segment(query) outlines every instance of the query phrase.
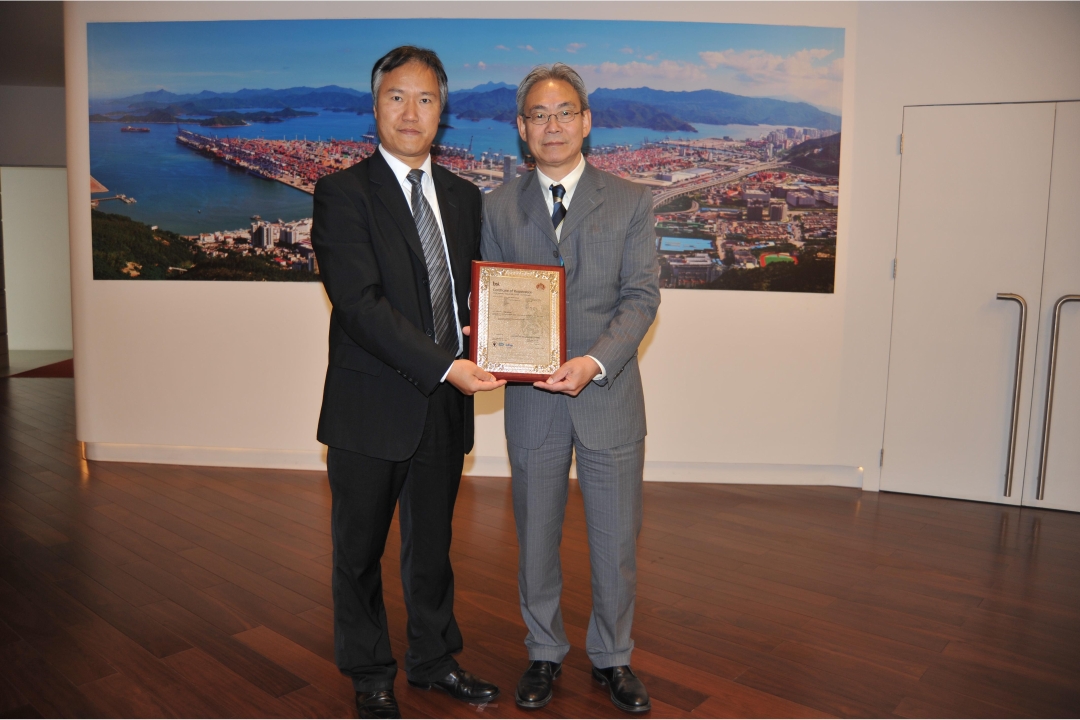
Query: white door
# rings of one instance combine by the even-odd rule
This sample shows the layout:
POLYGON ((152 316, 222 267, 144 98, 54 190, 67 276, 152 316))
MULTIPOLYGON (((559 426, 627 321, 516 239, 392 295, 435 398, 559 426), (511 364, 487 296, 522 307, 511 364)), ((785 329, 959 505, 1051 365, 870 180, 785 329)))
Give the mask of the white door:
POLYGON ((895 288, 881 490, 1014 504, 1021 501, 1041 290, 1054 125, 1054 103, 1042 104, 913 107, 905 109, 895 288), (1024 297, 1028 310, 1018 401, 1014 404, 1020 304, 996 298, 1000 292, 1024 297), (1006 493, 1011 431, 1015 432, 1012 488, 1006 493))
POLYGON ((1028 448, 1028 457, 1023 499, 1025 505, 1080 511, 1080 203, 1080 102, 1057 103, 1049 209, 1047 219, 1046 254, 1036 371, 1028 448), (1058 337, 1049 431, 1044 435, 1051 345, 1055 329, 1058 337), (1057 327, 1052 326, 1056 307, 1063 298, 1057 327), (1043 477, 1042 500, 1038 500, 1040 469, 1045 471, 1043 477), (1045 467, 1041 469, 1045 436, 1047 449, 1045 467))

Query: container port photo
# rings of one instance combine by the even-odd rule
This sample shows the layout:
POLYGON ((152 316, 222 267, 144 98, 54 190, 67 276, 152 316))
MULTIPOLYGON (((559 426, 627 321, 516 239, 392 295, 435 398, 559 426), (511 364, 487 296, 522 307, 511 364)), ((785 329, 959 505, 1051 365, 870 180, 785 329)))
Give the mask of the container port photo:
POLYGON ((584 149, 594 166, 652 188, 656 217, 656 240, 663 288, 831 293, 835 282, 844 37, 843 29, 697 23, 476 20, 310 20, 89 24, 91 181, 94 278, 101 280, 318 281, 318 265, 311 246, 312 194, 320 177, 348 168, 376 151, 378 142, 368 81, 371 63, 389 48, 405 42, 434 48, 447 68, 451 89, 432 159, 486 192, 533 169, 516 129, 515 85, 534 65, 562 61, 577 68, 588 85, 593 127, 584 149), (256 50, 266 33, 295 40, 267 55, 256 50))

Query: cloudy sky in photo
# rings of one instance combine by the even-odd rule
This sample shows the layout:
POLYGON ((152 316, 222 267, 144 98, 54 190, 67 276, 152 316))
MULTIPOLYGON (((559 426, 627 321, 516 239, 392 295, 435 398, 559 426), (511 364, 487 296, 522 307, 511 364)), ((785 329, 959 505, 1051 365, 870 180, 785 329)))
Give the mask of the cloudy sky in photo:
POLYGON ((115 98, 164 88, 175 93, 230 92, 245 88, 273 88, 336 85, 367 91, 372 63, 394 45, 413 44, 436 49, 447 69, 451 91, 495 81, 516 84, 533 65, 561 61, 579 70, 590 91, 597 88, 649 87, 664 90, 719 90, 742 95, 804 101, 838 114, 842 98, 844 30, 840 28, 676 22, 435 19, 393 20, 364 19, 145 23, 92 23, 88 25, 90 98, 115 98))

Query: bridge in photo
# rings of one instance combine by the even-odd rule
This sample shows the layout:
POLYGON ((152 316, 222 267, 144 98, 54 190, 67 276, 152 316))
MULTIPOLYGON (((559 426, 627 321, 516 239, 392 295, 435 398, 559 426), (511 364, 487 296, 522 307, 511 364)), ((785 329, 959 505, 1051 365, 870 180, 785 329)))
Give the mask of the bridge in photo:
POLYGON ((736 181, 744 177, 760 172, 777 169, 788 164, 782 160, 755 165, 724 176, 673 188, 666 189, 654 197, 654 207, 659 208, 665 203, 677 197, 706 189, 711 187, 736 181))

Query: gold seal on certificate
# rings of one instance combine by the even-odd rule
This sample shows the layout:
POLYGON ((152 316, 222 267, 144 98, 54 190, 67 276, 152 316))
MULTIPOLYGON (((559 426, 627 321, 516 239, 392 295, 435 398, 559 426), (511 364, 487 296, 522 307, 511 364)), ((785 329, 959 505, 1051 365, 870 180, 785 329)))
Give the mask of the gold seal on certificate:
POLYGON ((500 379, 529 382, 546 379, 565 361, 565 272, 562 266, 528 265, 474 261, 472 267, 471 326, 470 344, 472 358, 477 365, 500 379))

